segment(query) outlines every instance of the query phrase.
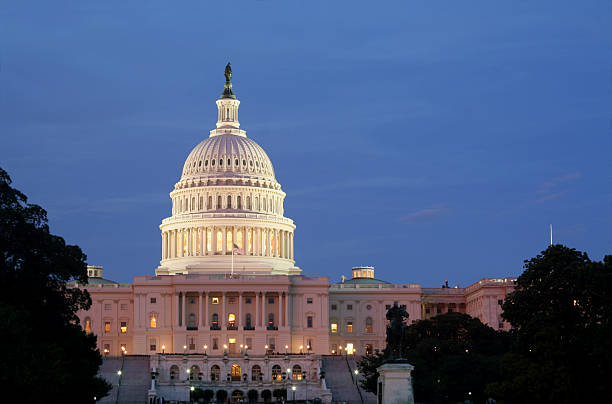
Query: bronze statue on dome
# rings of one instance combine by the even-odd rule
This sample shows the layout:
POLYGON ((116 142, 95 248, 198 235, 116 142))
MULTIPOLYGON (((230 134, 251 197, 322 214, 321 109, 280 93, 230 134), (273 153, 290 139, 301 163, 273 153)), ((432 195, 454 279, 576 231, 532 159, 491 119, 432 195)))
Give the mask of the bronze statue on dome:
POLYGON ((236 97, 232 90, 232 82, 231 84, 232 71, 230 63, 228 62, 225 68, 224 73, 224 74, 226 81, 224 85, 224 91, 220 97, 220 99, 236 99, 236 97))
POLYGON ((387 350, 386 359, 392 361, 402 361, 402 346, 406 330, 406 326, 404 323, 404 319, 408 319, 409 315, 404 308, 398 306, 396 301, 393 306, 388 311, 386 315, 386 319, 389 320, 389 325, 387 325, 386 334, 387 350))
POLYGON ((232 74, 232 71, 230 62, 228 62, 225 68, 224 75, 227 83, 231 81, 232 74))

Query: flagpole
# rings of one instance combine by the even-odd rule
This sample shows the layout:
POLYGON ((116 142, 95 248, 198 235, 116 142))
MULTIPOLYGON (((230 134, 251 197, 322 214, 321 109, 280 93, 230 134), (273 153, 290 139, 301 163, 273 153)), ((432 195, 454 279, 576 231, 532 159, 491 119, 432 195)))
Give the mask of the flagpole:
POLYGON ((550 244, 552 247, 553 243, 553 239, 552 224, 550 224, 550 244))
POLYGON ((234 249, 232 244, 232 252, 231 269, 231 276, 229 277, 233 278, 234 266, 234 249))

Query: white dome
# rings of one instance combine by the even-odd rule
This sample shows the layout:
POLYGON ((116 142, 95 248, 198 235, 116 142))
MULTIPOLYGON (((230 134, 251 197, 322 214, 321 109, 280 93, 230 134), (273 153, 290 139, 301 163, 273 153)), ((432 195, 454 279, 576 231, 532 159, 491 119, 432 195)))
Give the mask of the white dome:
POLYGON ((272 164, 264 150, 254 141, 244 136, 229 134, 225 135, 213 136, 203 141, 194 148, 186 159, 182 174, 181 181, 205 177, 238 177, 276 181, 272 164))

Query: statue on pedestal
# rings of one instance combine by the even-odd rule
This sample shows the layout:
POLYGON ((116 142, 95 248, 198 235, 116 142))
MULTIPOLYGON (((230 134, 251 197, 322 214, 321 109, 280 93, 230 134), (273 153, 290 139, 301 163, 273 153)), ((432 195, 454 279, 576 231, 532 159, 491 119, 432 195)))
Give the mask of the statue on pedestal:
POLYGON ((406 327, 404 323, 404 319, 408 319, 409 315, 406 310, 398 306, 397 302, 395 302, 392 308, 389 309, 386 315, 386 319, 389 320, 389 324, 386 330, 387 354, 387 361, 395 361, 402 360, 402 344, 404 339, 406 327))

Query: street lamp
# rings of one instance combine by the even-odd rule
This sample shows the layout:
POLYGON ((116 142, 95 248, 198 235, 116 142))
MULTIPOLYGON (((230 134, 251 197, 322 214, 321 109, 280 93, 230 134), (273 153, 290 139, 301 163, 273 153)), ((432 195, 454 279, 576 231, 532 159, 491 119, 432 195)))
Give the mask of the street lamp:
POLYGON ((162 350, 162 353, 165 354, 165 352, 166 346, 164 345, 161 346, 162 350))
POLYGON ((295 402, 295 397, 296 387, 297 386, 293 385, 292 384, 291 389, 293 393, 293 403, 295 404, 296 400, 295 402))
POLYGON ((204 354, 207 355, 207 350, 208 346, 206 344, 203 346, 204 350, 204 354))
POLYGON ((121 376, 122 375, 122 371, 120 370, 118 370, 117 373, 118 376, 121 376))
POLYGON ((288 349, 289 347, 290 346, 286 345, 285 346, 286 353, 288 353, 288 349))
POLYGON ((358 368, 357 370, 356 368, 354 371, 355 378, 354 376, 355 385, 357 385, 357 380, 359 372, 358 368))
POLYGON ((183 347, 184 351, 185 354, 187 347, 187 346, 188 345, 184 345, 183 347))
POLYGON ((300 345, 299 350, 300 348, 300 354, 304 353, 303 352, 303 345, 300 345))
POLYGON ((196 389, 194 388, 196 387, 192 386, 190 387, 190 391, 194 392, 193 391, 196 389))

